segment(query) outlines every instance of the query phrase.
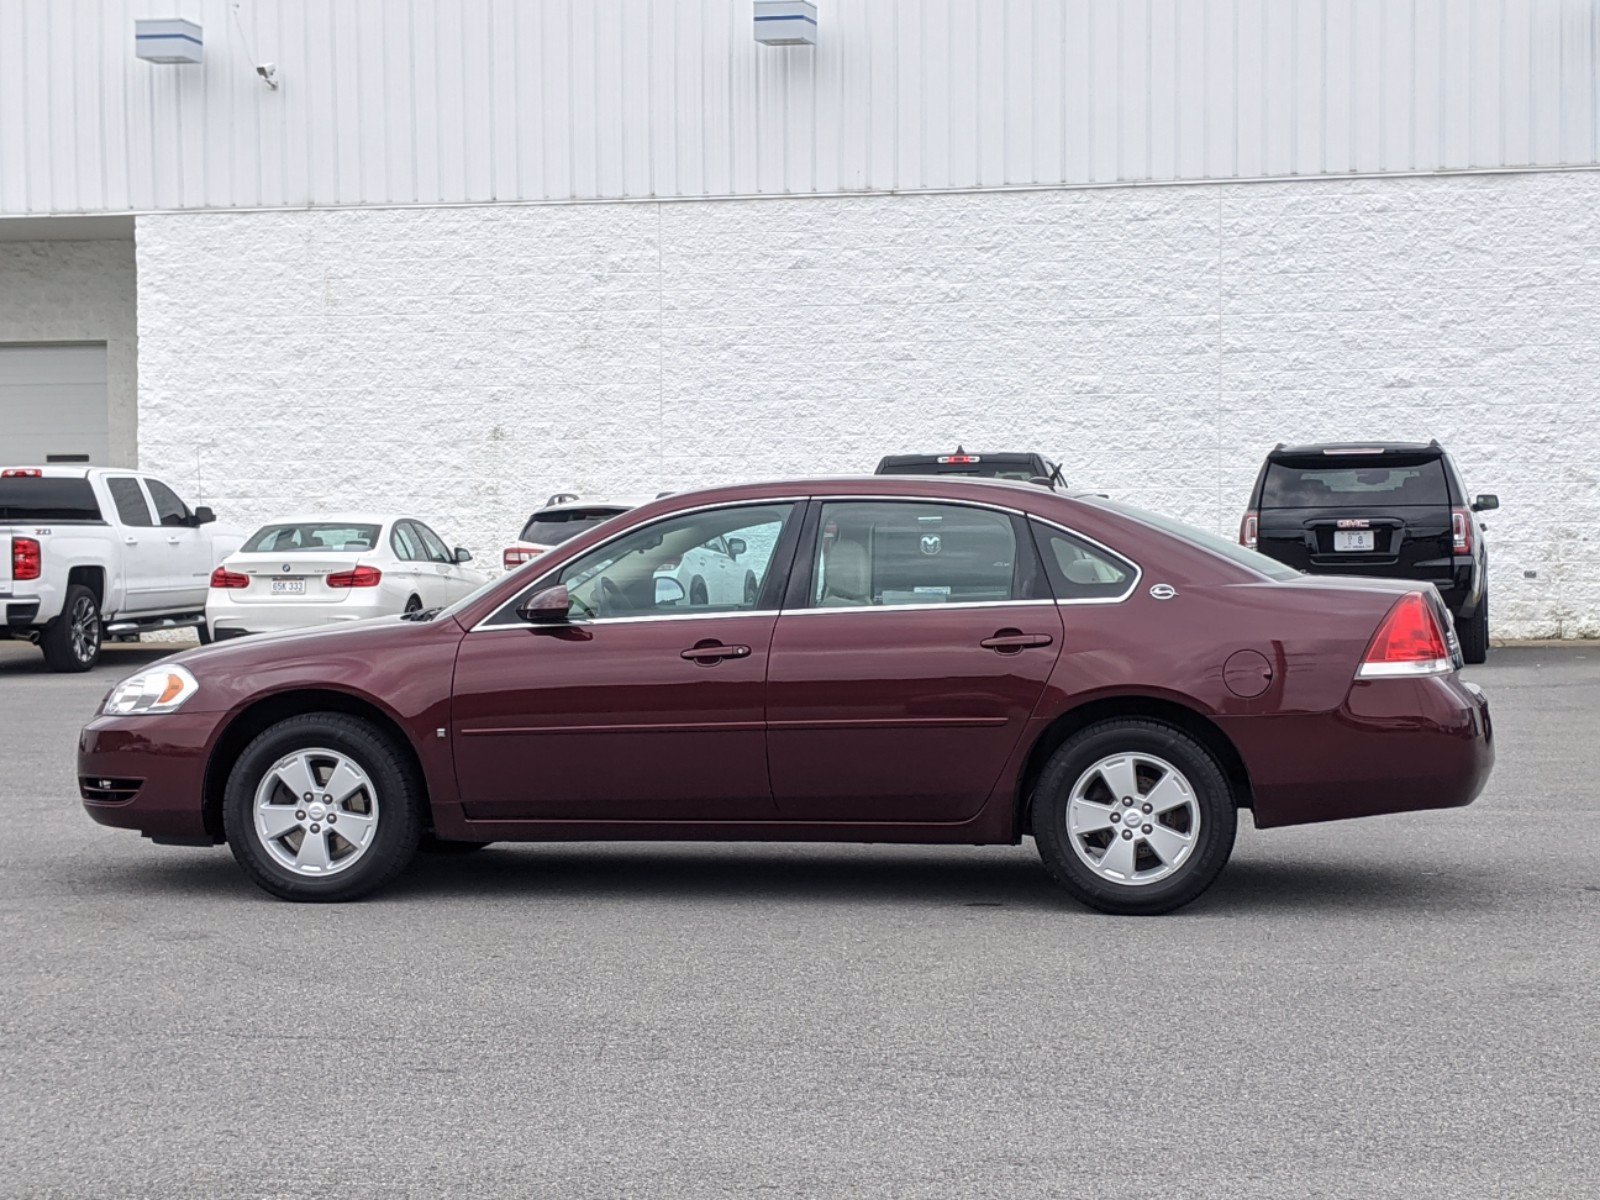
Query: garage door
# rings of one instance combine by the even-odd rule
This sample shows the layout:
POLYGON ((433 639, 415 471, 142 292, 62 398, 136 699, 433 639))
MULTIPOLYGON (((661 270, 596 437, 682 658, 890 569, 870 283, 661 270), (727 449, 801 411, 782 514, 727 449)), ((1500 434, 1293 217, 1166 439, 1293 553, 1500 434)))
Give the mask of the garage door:
POLYGON ((85 462, 108 465, 108 429, 106 348, 103 344, 0 346, 0 463, 85 462))

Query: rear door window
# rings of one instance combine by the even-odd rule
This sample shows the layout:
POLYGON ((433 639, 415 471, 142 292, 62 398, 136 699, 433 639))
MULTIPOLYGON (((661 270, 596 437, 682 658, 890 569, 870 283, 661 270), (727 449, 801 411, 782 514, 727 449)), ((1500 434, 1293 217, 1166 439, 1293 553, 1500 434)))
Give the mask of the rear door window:
POLYGON ((391 538, 392 547, 397 557, 403 561, 425 561, 425 556, 419 537, 413 532, 410 522, 402 521, 395 524, 391 538))
POLYGON ((134 477, 114 477, 107 480, 107 485, 121 524, 127 527, 152 527, 154 523, 144 493, 134 477))
POLYGON ((96 522, 101 520, 99 506, 91 485, 86 478, 16 476, 0 478, 0 520, 37 521, 81 521, 96 522))
POLYGON ((1330 457, 1307 461, 1270 462, 1263 485, 1260 508, 1291 508, 1449 506, 1449 492, 1442 460, 1435 456, 1402 458, 1390 454, 1377 459, 1350 461, 1330 457))
POLYGON ((1009 515, 990 510, 938 503, 848 501, 823 504, 812 570, 810 605, 819 608, 918 605, 1010 600, 1015 598, 1018 550, 1015 528, 1009 515))

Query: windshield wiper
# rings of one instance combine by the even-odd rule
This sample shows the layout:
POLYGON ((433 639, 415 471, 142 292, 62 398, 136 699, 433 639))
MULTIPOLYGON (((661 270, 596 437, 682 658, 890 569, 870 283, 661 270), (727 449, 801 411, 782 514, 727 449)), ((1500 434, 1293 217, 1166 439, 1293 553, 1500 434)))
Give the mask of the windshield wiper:
POLYGON ((442 605, 430 608, 411 611, 400 614, 403 620, 424 622, 433 620, 443 609, 442 605))

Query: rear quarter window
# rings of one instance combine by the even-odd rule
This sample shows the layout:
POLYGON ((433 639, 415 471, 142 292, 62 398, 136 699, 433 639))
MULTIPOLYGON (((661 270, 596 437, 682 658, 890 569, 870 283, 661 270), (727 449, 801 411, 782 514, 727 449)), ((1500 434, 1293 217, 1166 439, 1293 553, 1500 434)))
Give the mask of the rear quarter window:
POLYGON ((101 520, 99 506, 89 480, 81 478, 39 477, 0 478, 0 521, 72 521, 97 522, 101 520))
POLYGON ((1443 464, 1439 458, 1399 460, 1387 455, 1384 459, 1352 462, 1325 458, 1310 462, 1270 462, 1263 484, 1260 508, 1302 508, 1449 505, 1449 491, 1443 464))

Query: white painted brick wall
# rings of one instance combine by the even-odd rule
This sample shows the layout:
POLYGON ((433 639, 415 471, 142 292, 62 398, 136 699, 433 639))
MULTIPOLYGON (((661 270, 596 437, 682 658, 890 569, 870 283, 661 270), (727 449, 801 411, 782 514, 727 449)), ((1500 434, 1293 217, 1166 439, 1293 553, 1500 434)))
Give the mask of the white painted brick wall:
MULTIPOLYGON (((136 375, 137 361, 134 245, 129 241, 70 241, 0 242, 0 343, 99 342, 106 343, 108 424, 111 465, 136 464, 136 375)), ((7 461, 5 430, 0 430, 0 462, 7 461)))
POLYGON ((199 486, 226 518, 249 523, 292 508, 367 506, 412 509, 491 562, 536 502, 552 491, 643 494, 735 479, 871 469, 883 452, 948 448, 1037 448, 1062 459, 1069 478, 1232 535, 1262 455, 1278 440, 1439 437, 1454 452, 1471 488, 1499 492, 1504 508, 1491 516, 1495 631, 1500 636, 1600 636, 1600 433, 1600 173, 830 199, 149 216, 138 221, 142 465, 199 486))

